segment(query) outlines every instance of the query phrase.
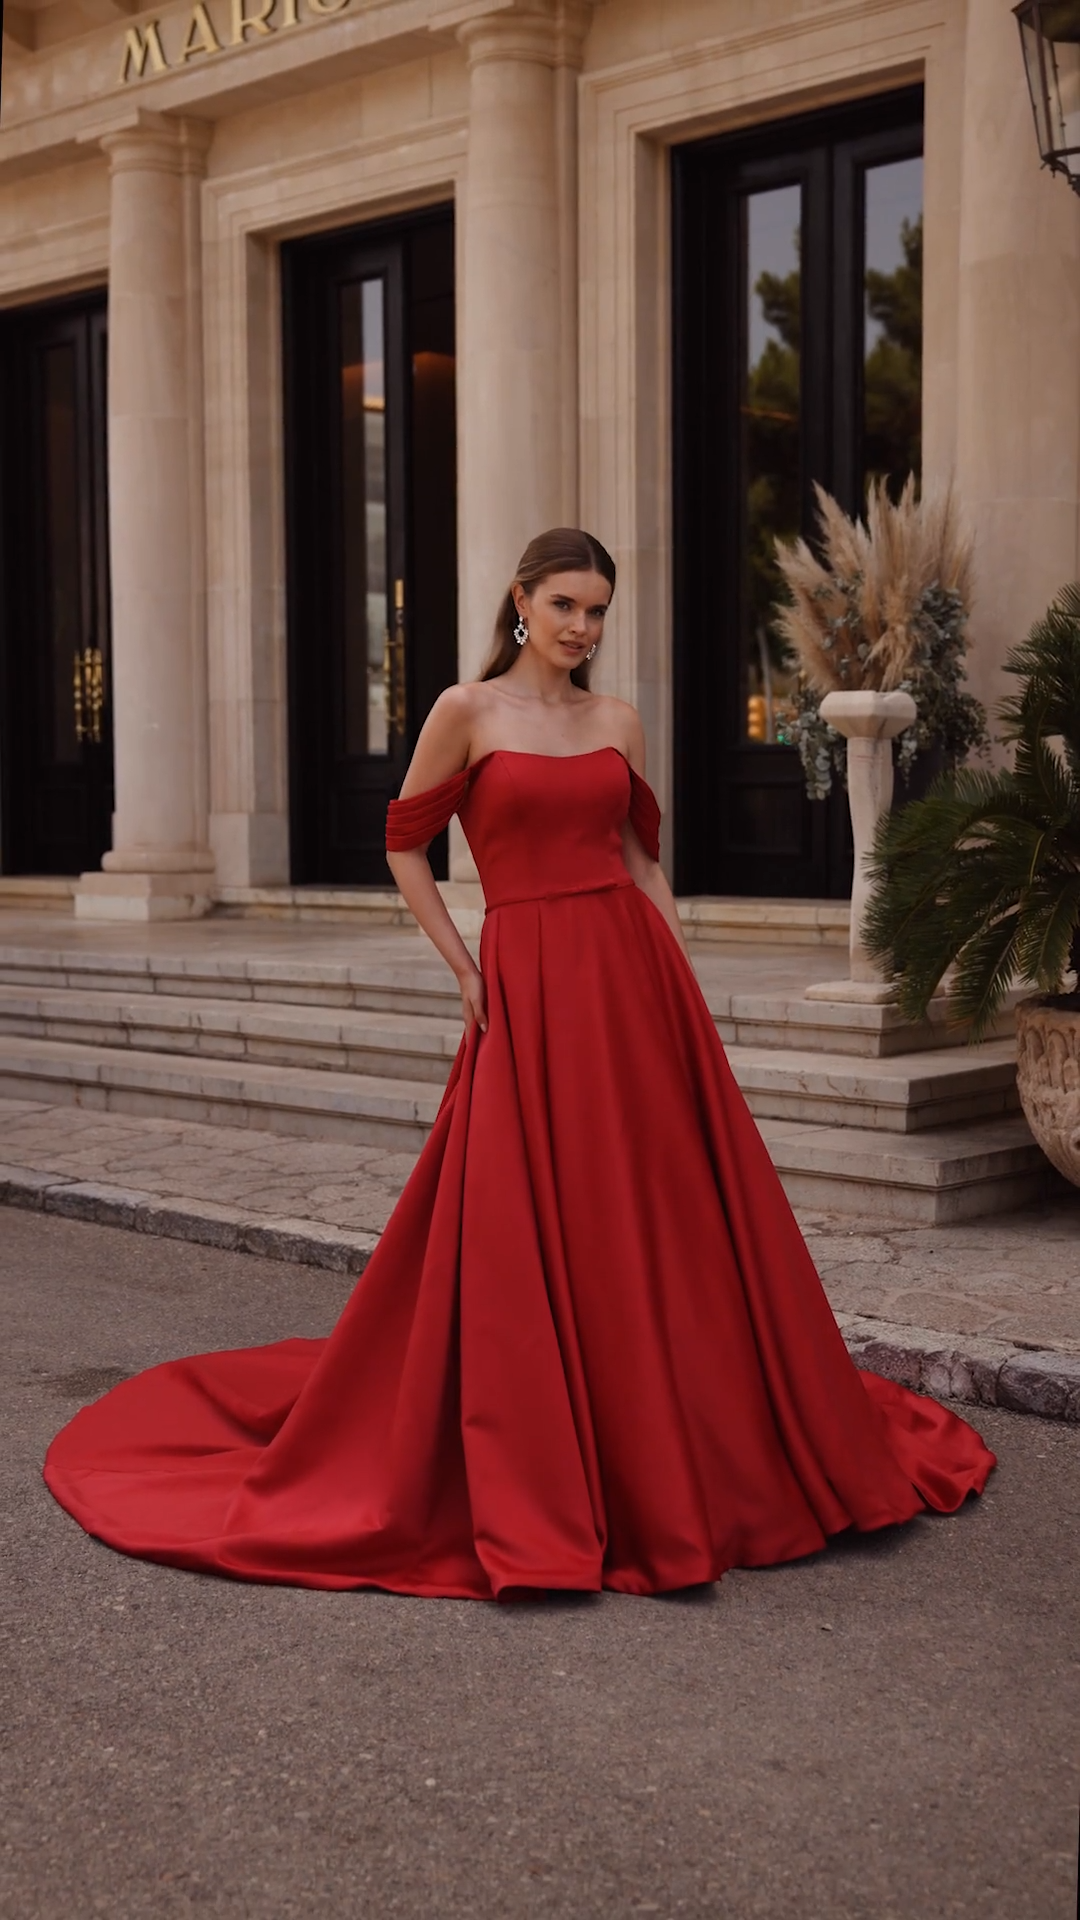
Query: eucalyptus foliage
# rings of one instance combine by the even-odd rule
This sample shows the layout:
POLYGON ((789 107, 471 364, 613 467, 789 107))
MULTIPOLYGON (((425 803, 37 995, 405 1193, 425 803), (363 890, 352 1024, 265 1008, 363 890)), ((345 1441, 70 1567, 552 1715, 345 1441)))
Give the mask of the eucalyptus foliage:
POLYGON ((815 549, 803 540, 777 544, 777 564, 788 595, 775 611, 776 632, 800 666, 789 736, 799 750, 810 798, 823 798, 837 775, 846 782, 847 742, 818 713, 821 695, 832 690, 909 691, 917 704, 917 720, 898 740, 898 765, 905 778, 917 754, 937 745, 952 764, 987 745, 986 718, 980 703, 963 687, 971 593, 971 546, 951 491, 919 500, 912 475, 894 501, 880 478, 868 487, 865 522, 847 516, 823 487, 815 488, 819 526, 815 549))
MULTIPOLYGON (((948 763, 955 764, 987 748, 989 741, 985 711, 979 701, 964 689, 967 615, 960 593, 933 583, 920 595, 912 624, 918 634, 918 648, 907 675, 897 683, 899 690, 910 692, 917 706, 917 720, 897 738, 897 768, 906 780, 917 754, 939 745, 948 763)), ((801 677, 796 694, 791 736, 800 753, 809 798, 824 798, 831 789, 834 774, 847 784, 847 740, 819 716, 820 695, 801 677)), ((840 673, 840 685, 857 684, 848 671, 840 673)), ((866 656, 865 641, 856 646, 856 659, 866 656)), ((841 654, 837 664, 846 668, 850 656, 841 654)), ((851 593, 858 593, 858 581, 851 583, 851 593)))
POLYGON ((919 1018, 949 967, 956 966, 951 990, 954 1015, 970 1025, 973 1040, 985 1033, 1015 980, 1054 996, 1075 988, 1080 967, 1080 589, 1080 582, 1064 589, 1024 642, 1009 654, 1005 669, 1020 682, 1019 690, 1000 705, 1004 741, 1012 746, 1012 767, 999 770, 962 769, 939 779, 924 799, 882 819, 870 865, 875 886, 864 929, 865 944, 897 984, 899 1008, 907 1018, 919 1018))

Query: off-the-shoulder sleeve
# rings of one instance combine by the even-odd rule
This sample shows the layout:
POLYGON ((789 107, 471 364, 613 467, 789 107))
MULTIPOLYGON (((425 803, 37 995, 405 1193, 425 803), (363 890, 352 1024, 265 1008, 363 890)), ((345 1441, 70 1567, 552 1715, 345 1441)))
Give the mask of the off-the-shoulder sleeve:
POLYGON ((630 767, 631 789, 629 811, 630 823, 645 852, 654 860, 659 860, 660 853, 659 841, 661 814, 659 806, 649 784, 630 767))
POLYGON ((389 803, 386 826, 386 852, 408 851, 428 843, 446 826, 459 807, 468 789, 471 768, 466 768, 442 784, 405 799, 392 799, 389 803))

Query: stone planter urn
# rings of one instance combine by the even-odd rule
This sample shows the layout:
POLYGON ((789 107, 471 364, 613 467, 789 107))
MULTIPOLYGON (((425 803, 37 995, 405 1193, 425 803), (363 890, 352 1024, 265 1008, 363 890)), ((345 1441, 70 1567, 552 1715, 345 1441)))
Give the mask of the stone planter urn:
POLYGON ((1034 1137, 1052 1165, 1070 1182, 1080 1187, 1080 994, 1051 998, 1033 998, 1017 1005, 1017 1084, 1022 1107, 1034 1137))
POLYGON ((848 791, 854 843, 854 872, 851 901, 850 944, 850 978, 846 981, 817 983, 806 990, 806 998, 826 1001, 884 1002, 892 998, 892 989, 864 948, 861 931, 872 884, 864 863, 872 847, 878 820, 891 806, 893 787, 892 739, 916 720, 916 706, 908 692, 834 691, 825 696, 820 707, 821 718, 847 738, 848 791))

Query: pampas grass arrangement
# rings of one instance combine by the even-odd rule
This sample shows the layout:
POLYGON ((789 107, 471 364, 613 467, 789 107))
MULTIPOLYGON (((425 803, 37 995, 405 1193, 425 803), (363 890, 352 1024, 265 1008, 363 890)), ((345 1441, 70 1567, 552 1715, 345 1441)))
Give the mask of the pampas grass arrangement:
POLYGON ((881 479, 869 485, 865 523, 848 517, 825 489, 816 485, 820 558, 802 538, 792 545, 776 542, 777 560, 790 599, 777 609, 776 628, 799 663, 800 681, 793 732, 801 754, 810 797, 819 798, 830 790, 834 771, 846 778, 846 742, 817 716, 820 697, 833 690, 909 691, 919 708, 916 723, 899 739, 899 764, 905 775, 916 753, 938 743, 952 764, 987 744, 986 715, 979 702, 961 688, 972 594, 972 541, 963 529, 952 491, 918 500, 912 475, 895 502, 881 479))

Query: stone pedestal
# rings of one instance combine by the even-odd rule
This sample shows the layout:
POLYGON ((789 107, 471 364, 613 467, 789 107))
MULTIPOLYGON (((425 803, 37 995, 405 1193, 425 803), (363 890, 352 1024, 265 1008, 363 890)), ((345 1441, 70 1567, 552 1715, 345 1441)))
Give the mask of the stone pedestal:
POLYGON ((891 807, 893 788, 892 739, 915 721, 917 708, 909 693, 857 691, 829 693, 820 704, 821 718, 848 739, 848 788, 854 844, 854 869, 851 902, 850 980, 815 984, 806 990, 807 999, 879 1003, 891 999, 894 993, 863 946, 862 929, 872 886, 865 862, 871 850, 879 818, 891 807))
POLYGON ((142 113, 101 140, 111 165, 109 312, 109 475, 112 648, 111 682, 116 794, 112 846, 99 873, 83 874, 76 890, 76 917, 126 921, 189 917, 206 912, 213 895, 213 858, 207 846, 205 660, 198 193, 209 129, 142 113))

